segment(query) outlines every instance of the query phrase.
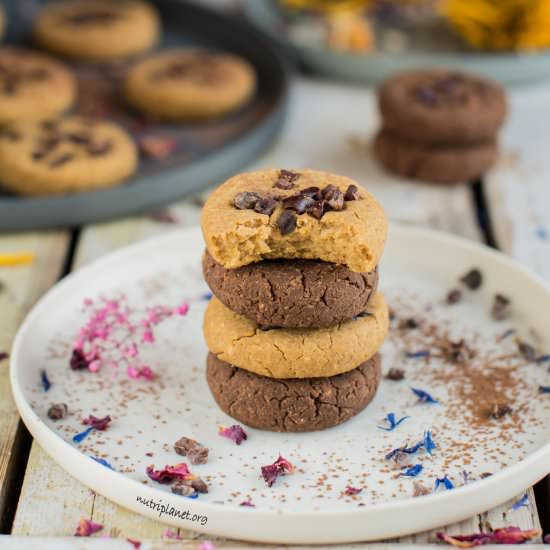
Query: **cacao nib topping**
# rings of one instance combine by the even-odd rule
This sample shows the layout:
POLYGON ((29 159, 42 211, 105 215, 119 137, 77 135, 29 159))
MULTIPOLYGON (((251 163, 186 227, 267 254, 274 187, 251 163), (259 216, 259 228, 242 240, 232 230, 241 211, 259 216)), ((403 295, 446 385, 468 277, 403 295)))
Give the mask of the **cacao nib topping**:
POLYGON ((328 185, 322 192, 324 198, 328 206, 332 210, 337 211, 341 211, 344 207, 344 194, 336 187, 332 185, 328 185))
POLYGON ((10 141, 18 141, 21 137, 21 136, 18 132, 13 129, 6 127, 2 128, 0 128, 0 137, 6 139, 10 141))
POLYGON ((187 456, 192 464, 194 465, 207 463, 208 459, 209 449, 195 440, 185 437, 181 437, 174 445, 174 449, 177 454, 181 456, 187 456))
POLYGON ((524 359, 528 361, 534 361, 537 357, 537 352, 534 346, 522 340, 518 339, 516 343, 518 348, 519 355, 524 359))
POLYGON ((405 374, 404 370, 396 368, 391 368, 388 372, 386 376, 387 379, 394 381, 399 381, 405 378, 405 374))
POLYGON ((316 200, 308 209, 306 213, 318 220, 320 220, 324 214, 326 210, 327 206, 326 201, 322 199, 316 200))
POLYGON ((493 319, 498 320, 504 320, 509 315, 509 311, 510 299, 505 296, 501 294, 495 294, 493 304, 491 310, 491 315, 493 319))
POLYGON ((482 281, 482 275, 479 269, 474 268, 470 270, 470 271, 460 278, 460 280, 465 286, 471 290, 476 290, 481 287, 482 281))
POLYGON ((208 493, 208 485, 199 477, 195 479, 194 479, 189 482, 191 486, 196 492, 206 494, 204 493, 208 493))
POLYGON ((353 185, 349 185, 344 195, 344 200, 346 201, 350 201, 359 200, 360 198, 359 192, 357 186, 353 185))
POLYGON ((278 179, 274 186, 278 188, 287 190, 292 189, 295 185, 295 181, 299 178, 299 174, 294 172, 282 169, 279 173, 278 179))
POLYGON ((316 187, 317 186, 313 186, 301 190, 299 194, 310 197, 316 200, 321 200, 322 196, 320 188, 316 187))
POLYGON ((284 210, 277 220, 277 224, 282 235, 287 235, 293 232, 296 228, 297 219, 294 211, 290 210, 284 210))
POLYGON ((255 205, 261 198, 259 194, 255 192, 241 192, 236 195, 234 199, 234 206, 238 209, 242 210, 249 209, 254 209, 255 205))
POLYGON ((256 203, 254 207, 254 211, 258 213, 263 214, 270 216, 273 212, 277 206, 277 201, 270 196, 265 196, 267 197, 260 198, 256 203))
POLYGON ((60 403, 56 404, 52 404, 48 410, 47 415, 51 420, 59 420, 65 418, 68 412, 68 406, 64 403, 60 403))
POLYGON ((190 484, 182 482, 178 482, 178 483, 172 486, 171 489, 172 493, 175 494, 186 497, 190 496, 195 495, 196 491, 190 484))
POLYGON ((512 409, 509 405, 505 404, 501 404, 495 403, 492 407, 489 413, 489 417, 495 419, 500 419, 512 413, 512 409))
POLYGON ((69 162, 74 158, 74 154, 70 153, 66 153, 54 159, 49 163, 49 167, 51 168, 55 168, 63 165, 69 162))
POLYGON ((292 195, 283 199, 282 204, 284 209, 290 209, 295 211, 299 214, 304 214, 310 206, 311 207, 315 202, 315 199, 299 193, 298 194, 292 195))
POLYGON ((447 294, 446 301, 449 305, 455 304, 461 301, 462 297, 462 292, 458 289, 453 289, 447 294))

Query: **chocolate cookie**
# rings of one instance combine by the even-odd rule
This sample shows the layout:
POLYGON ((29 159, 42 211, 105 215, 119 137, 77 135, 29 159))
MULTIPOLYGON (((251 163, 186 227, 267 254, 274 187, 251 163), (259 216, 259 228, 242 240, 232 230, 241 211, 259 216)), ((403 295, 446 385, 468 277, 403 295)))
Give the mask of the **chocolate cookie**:
POLYGON ((207 249, 214 259, 227 268, 236 268, 266 259, 314 259, 344 265, 354 272, 372 272, 378 264, 383 252, 387 230, 387 222, 382 207, 368 191, 349 178, 326 172, 307 170, 266 170, 236 175, 228 180, 211 194, 202 211, 201 225, 207 249))
POLYGON ((256 88, 256 74, 250 63, 244 59, 228 53, 211 51, 204 49, 187 47, 164 50, 137 63, 129 70, 124 86, 124 91, 127 99, 134 107, 153 118, 172 120, 186 120, 205 119, 220 116, 239 108, 251 98, 256 88))
POLYGON ((372 299, 366 311, 357 318, 330 327, 315 329, 290 329, 282 328, 263 330, 254 322, 232 311, 214 297, 210 300, 205 313, 203 329, 208 348, 222 360, 240 368, 265 376, 276 378, 304 378, 332 376, 352 370, 372 357, 381 347, 388 330, 388 309, 382 294, 378 292, 372 299))
POLYGON ((427 143, 456 145, 492 141, 505 118, 507 108, 505 90, 498 84, 474 75, 444 70, 427 70, 399 73, 382 84, 379 94, 379 103, 385 127, 400 137, 427 143))
POLYGON ((469 145, 431 145, 398 137, 387 130, 383 130, 376 136, 374 146, 375 152, 380 161, 387 169, 405 177, 436 183, 462 183, 474 181, 495 163, 497 158, 498 148, 495 141, 490 141, 469 145))
POLYGON ((250 427, 279 432, 300 432, 320 430, 332 427, 342 423, 361 412, 375 396, 381 377, 380 357, 378 353, 370 359, 349 372, 331 377, 278 380, 257 375, 230 365, 209 352, 207 360, 207 380, 211 391, 220 408, 227 414, 250 427))
POLYGON ((43 119, 54 116, 69 108, 73 104, 76 94, 76 81, 71 71, 60 62, 48 55, 18 47, 5 46, 0 49, 0 124, 23 120, 43 119))
POLYGON ((344 266, 316 260, 268 260, 234 269, 227 269, 213 259, 206 250, 202 261, 204 277, 215 296, 231 310, 255 321, 258 325, 266 327, 313 328, 327 327, 350 319, 365 311, 371 298, 376 292, 378 281, 378 271, 363 273, 353 272, 344 266))
POLYGON ((77 59, 100 62, 126 57, 146 51, 155 45, 160 35, 160 20, 157 12, 149 3, 139 0, 60 0, 46 5, 39 14, 34 29, 34 38, 42 47, 64 56, 77 59))

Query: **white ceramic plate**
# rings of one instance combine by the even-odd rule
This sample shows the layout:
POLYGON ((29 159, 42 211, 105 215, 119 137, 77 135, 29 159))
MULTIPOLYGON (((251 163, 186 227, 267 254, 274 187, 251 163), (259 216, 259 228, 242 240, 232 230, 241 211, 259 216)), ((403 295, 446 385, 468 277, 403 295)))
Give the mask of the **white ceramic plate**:
POLYGON ((249 439, 239 446, 217 434, 217 426, 235 423, 218 409, 203 378, 206 348, 201 335, 201 320, 206 302, 200 267, 202 240, 198 229, 182 230, 130 246, 76 272, 49 291, 28 316, 16 338, 10 367, 14 397, 24 422, 40 444, 68 472, 94 490, 136 512, 184 528, 241 539, 278 543, 337 543, 395 537, 454 522, 505 502, 550 472, 550 395, 537 393, 539 385, 550 385, 548 366, 519 360, 511 328, 524 338, 536 339, 539 350, 550 350, 548 334, 550 291, 544 283, 504 256, 476 244, 425 230, 393 226, 381 268, 381 286, 397 317, 382 352, 384 372, 393 367, 406 369, 405 381, 384 380, 375 400, 363 413, 341 426, 318 433, 280 434, 247 429, 249 439), (157 341, 144 351, 144 357, 159 377, 153 381, 128 379, 124 368, 104 367, 99 373, 69 370, 70 346, 87 317, 82 308, 84 298, 115 297, 125 292, 129 304, 138 309, 160 304, 178 305, 185 298, 191 302, 188 316, 170 318, 157 327, 157 341), (195 500, 172 494, 169 487, 149 481, 144 470, 151 463, 157 468, 183 461, 171 448, 180 436, 191 436, 211 448, 209 464, 190 468, 208 482, 211 491, 195 500), (486 373, 504 385, 513 414, 500 420, 475 420, 481 397, 491 400, 490 392, 465 391, 465 381, 479 387, 476 373, 493 356, 500 374, 486 373), (423 351, 425 338, 434 331, 464 338, 478 354, 469 361, 468 371, 437 358, 407 358, 404 353, 423 351), (389 449, 420 440, 425 430, 431 430, 437 446, 431 457, 421 451, 411 460, 424 466, 416 480, 397 475, 384 458, 389 449), (443 299, 464 272, 474 266, 482 270, 485 282, 478 292, 466 292, 461 303, 449 307, 443 299), (279 452, 296 466, 295 473, 281 478, 269 489, 260 476, 260 466, 273 462, 279 452), (72 436, 83 429, 81 419, 89 414, 113 416, 112 426, 105 432, 93 432, 79 445, 72 442, 72 436), (435 478, 448 474, 456 489, 411 499, 413 480, 433 489, 435 478), (487 315, 495 291, 512 299, 512 317, 496 323, 487 315), (390 433, 377 428, 388 412, 411 417, 390 433), (70 415, 55 423, 47 418, 48 406, 56 401, 68 403, 70 415), (410 387, 421 387, 440 401, 435 405, 418 403, 410 387), (396 328, 400 320, 413 316, 422 324, 420 329, 403 330, 396 328), (47 393, 40 385, 40 369, 45 369, 53 385, 47 393), (104 456, 117 471, 111 471, 89 457, 104 456), (346 485, 363 489, 358 496, 343 495, 346 485), (238 505, 251 498, 255 508, 238 505), (465 484, 462 471, 466 470, 470 481, 465 484), (169 515, 172 508, 185 518, 169 515), (494 474, 481 480, 483 472, 494 474))

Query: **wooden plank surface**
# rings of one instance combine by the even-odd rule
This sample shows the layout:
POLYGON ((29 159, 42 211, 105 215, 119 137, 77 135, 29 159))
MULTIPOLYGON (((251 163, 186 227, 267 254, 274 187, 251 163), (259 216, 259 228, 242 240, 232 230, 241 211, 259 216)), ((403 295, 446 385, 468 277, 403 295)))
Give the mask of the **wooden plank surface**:
MULTIPOLYGON (((48 232, 44 233, 7 234, 0 236, 0 254, 19 251, 30 251, 36 256, 32 264, 12 267, 0 267, 0 352, 6 352, 11 348, 11 344, 16 332, 26 313, 34 303, 56 280, 61 272, 68 244, 68 234, 64 232, 48 232)), ((16 504, 11 493, 11 488, 14 481, 12 477, 18 462, 26 460, 26 456, 20 456, 18 447, 22 444, 19 420, 9 386, 9 360, 2 360, 0 366, 0 524, 8 514, 8 508, 16 504)))
MULTIPOLYGON (((295 85, 289 120, 278 143, 250 169, 262 166, 315 167, 349 175, 368 186, 383 203, 390 219, 440 228, 472 238, 479 238, 469 190, 463 187, 448 189, 410 183, 387 175, 375 163, 369 148, 369 140, 378 125, 373 95, 364 89, 300 79, 295 85)), ((79 518, 83 515, 104 524, 108 535, 141 539, 159 539, 167 527, 125 510, 85 488, 56 465, 37 445, 33 445, 13 531, 17 535, 71 535, 79 518), (56 500, 49 498, 55 492, 56 500)), ((90 227, 83 231, 76 255, 76 265, 82 265, 125 244, 174 227, 172 223, 155 221, 149 216, 90 227)), ((515 524, 527 528, 538 527, 538 518, 531 491, 529 507, 512 511, 510 502, 494 510, 444 529, 454 533, 479 531, 490 523, 493 527, 515 524)), ((180 225, 192 225, 198 221, 198 207, 189 201, 165 210, 163 217, 180 225)), ((405 544, 435 542, 434 531, 400 539, 405 544)), ((195 533, 180 531, 186 540, 199 538, 195 533)), ((238 547, 238 543, 217 541, 218 546, 238 547)))

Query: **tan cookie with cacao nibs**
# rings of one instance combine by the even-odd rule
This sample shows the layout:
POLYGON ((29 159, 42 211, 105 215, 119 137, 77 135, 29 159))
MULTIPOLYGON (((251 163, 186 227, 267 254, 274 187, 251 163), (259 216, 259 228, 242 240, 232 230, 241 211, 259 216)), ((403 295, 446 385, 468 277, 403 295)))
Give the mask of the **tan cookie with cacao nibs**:
POLYGON ((43 119, 55 116, 72 106, 76 96, 76 81, 71 71, 60 62, 47 55, 21 48, 8 46, 0 48, 0 124, 23 120, 43 119))
POLYGON ((371 272, 377 266, 382 255, 387 232, 387 222, 382 207, 368 191, 349 178, 325 172, 310 170, 281 171, 273 169, 237 175, 227 181, 212 193, 203 208, 201 226, 208 251, 216 261, 226 268, 236 268, 266 259, 315 259, 344 265, 354 272, 371 272))
POLYGON ((0 132, 0 186, 15 193, 25 195, 43 195, 76 192, 111 187, 121 184, 135 172, 138 160, 136 146, 128 134, 120 127, 110 122, 102 121, 91 121, 78 117, 72 117, 54 121, 40 122, 36 121, 15 123, 3 128, 0 132))
POLYGON ((163 51, 135 64, 129 71, 124 87, 125 96, 134 107, 152 118, 175 120, 191 120, 217 117, 240 108, 252 97, 256 88, 256 73, 248 61, 231 54, 194 48, 178 48, 163 51))
POLYGON ((99 62, 128 57, 151 49, 158 41, 160 34, 160 19, 155 9, 149 3, 139 0, 75 0, 65 1, 61 0, 47 5, 39 14, 33 32, 35 41, 42 47, 66 57, 99 62))
POLYGON ((288 329, 280 328, 263 330, 255 322, 233 312, 214 297, 209 303, 205 314, 203 327, 205 339, 209 350, 221 360, 232 365, 266 377, 277 378, 308 378, 332 376, 352 370, 372 357, 381 347, 388 331, 389 322, 387 305, 381 293, 376 293, 365 313, 352 320, 326 328, 314 329, 288 329))

